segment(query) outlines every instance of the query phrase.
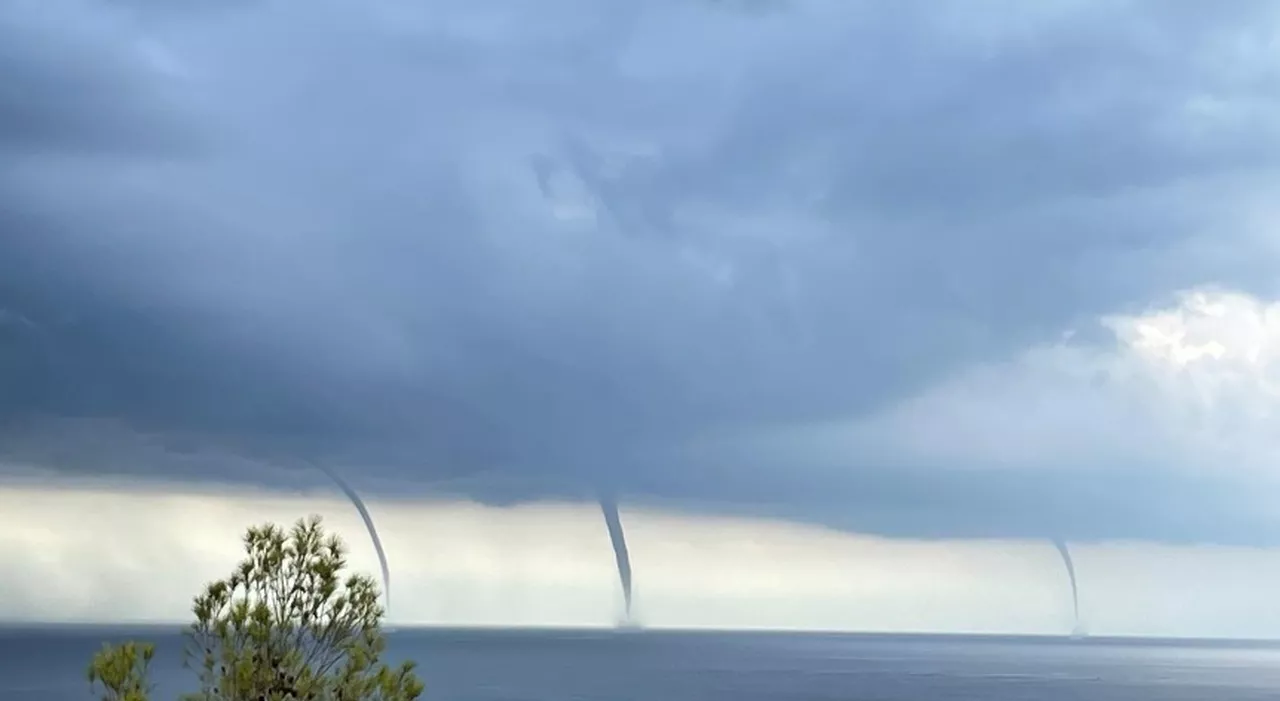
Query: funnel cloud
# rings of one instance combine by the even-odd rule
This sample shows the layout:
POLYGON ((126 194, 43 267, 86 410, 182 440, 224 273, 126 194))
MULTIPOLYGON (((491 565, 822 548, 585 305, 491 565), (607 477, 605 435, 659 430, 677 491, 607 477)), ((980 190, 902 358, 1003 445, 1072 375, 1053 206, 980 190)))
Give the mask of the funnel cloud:
POLYGON ((1073 628, 1073 634, 1078 634, 1082 632, 1082 628, 1080 615, 1078 582, 1073 559, 1066 540, 1054 539, 1053 543, 1062 560, 1063 565, 1068 576, 1071 590, 1074 623, 1073 628))
POLYGON ((386 611, 390 612, 390 578, 388 560, 378 532, 370 513, 361 497, 338 473, 320 462, 310 463, 324 473, 340 488, 357 510, 367 530, 378 558, 383 586, 383 593, 386 611))
POLYGON ((601 498, 599 503, 603 514, 613 550, 624 600, 624 623, 629 624, 633 623, 632 616, 632 568, 628 549, 617 503, 613 498, 601 498))

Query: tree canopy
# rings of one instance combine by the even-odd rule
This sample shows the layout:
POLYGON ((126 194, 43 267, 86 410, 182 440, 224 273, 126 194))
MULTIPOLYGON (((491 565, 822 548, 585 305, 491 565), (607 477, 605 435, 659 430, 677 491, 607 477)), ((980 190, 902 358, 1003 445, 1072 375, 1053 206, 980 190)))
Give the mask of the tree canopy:
MULTIPOLYGON (((184 662, 196 672, 200 690, 182 697, 188 701, 410 701, 421 696, 425 687, 414 672, 415 664, 409 660, 394 668, 380 661, 387 645, 380 625, 384 614, 375 580, 365 574, 346 574, 346 547, 338 536, 325 533, 318 515, 299 521, 288 531, 271 523, 249 528, 243 539, 246 556, 225 579, 212 582, 195 598, 192 609, 196 619, 185 632, 184 662)), ((155 646, 146 643, 129 642, 105 647, 95 655, 87 671, 92 691, 104 701, 148 701, 152 686, 147 676, 155 646)))

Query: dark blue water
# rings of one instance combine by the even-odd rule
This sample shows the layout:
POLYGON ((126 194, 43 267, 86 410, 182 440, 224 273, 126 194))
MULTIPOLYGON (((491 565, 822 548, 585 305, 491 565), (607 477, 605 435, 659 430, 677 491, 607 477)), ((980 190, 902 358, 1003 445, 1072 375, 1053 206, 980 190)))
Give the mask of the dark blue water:
MULTIPOLYGON (((1280 698, 1280 649, 1265 646, 1155 643, 1081 642, 995 638, 899 637, 784 634, 402 630, 391 635, 393 656, 418 659, 428 685, 427 698, 442 701, 590 700, 701 701, 805 700, 924 701, 944 700, 1233 701, 1280 698)), ((158 643, 157 698, 169 699, 191 688, 191 675, 180 667, 180 636, 165 630, 124 631, 119 629, 0 629, 0 700, 58 701, 90 699, 83 672, 87 660, 105 639, 145 638, 158 643)))

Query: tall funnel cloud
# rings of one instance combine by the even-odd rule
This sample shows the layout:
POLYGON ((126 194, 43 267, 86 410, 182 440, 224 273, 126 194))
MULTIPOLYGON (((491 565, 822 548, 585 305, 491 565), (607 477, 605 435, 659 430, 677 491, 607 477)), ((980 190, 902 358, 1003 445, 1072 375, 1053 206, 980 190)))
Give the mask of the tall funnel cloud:
POLYGON ((606 498, 600 498, 600 505, 606 524, 614 552, 620 581, 624 597, 626 623, 631 623, 632 607, 632 572, 630 560, 624 533, 616 501, 606 498))
POLYGON ((331 478, 344 493, 356 508, 365 525, 377 554, 379 560, 382 578, 384 601, 388 612, 390 608, 390 583, 388 561, 378 533, 371 516, 364 502, 352 487, 333 470, 318 462, 312 464, 331 478))
POLYGON ((1072 557, 1066 542, 1060 539, 1056 539, 1052 541, 1060 555, 1069 578, 1071 586, 1075 632, 1081 632, 1081 625, 1079 603, 1079 593, 1077 577, 1072 557))

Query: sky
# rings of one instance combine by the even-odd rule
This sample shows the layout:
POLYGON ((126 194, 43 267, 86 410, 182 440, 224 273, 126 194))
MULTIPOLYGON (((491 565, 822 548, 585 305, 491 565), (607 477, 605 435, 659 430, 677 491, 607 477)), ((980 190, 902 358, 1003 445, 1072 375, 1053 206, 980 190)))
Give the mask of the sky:
MULTIPOLYGON (((1128 558, 1182 571, 1200 556, 1254 573, 1261 593, 1280 534, 1274 417, 1280 404, 1280 240, 1274 196, 1280 152, 1275 3, 1245 0, 1224 4, 1086 0, 940 2, 833 0, 541 0, 309 0, 9 0, 0 10, 0 376, 0 483, 46 494, 54 514, 87 480, 125 498, 160 488, 246 505, 328 487, 311 463, 323 460, 377 504, 392 497, 494 512, 553 528, 602 491, 656 519, 650 533, 738 528, 805 563, 807 543, 861 552, 885 570, 913 554, 978 548, 987 558, 1057 538, 1097 555, 1107 593, 1126 595, 1128 558)), ((1167 610, 1116 627, 1137 630, 1258 630, 1248 615, 1224 614, 1179 628, 1167 610)), ((42 530, 6 527, 5 547, 37 548, 42 530)), ((708 610, 686 602, 653 607, 672 622, 708 610)), ((1187 584, 1182 590, 1257 602, 1229 588, 1187 584)), ((713 584, 689 582, 688 597, 712 597, 713 584)), ((973 626, 934 612, 936 627, 973 626)), ((797 582, 789 600, 819 597, 797 582)), ((22 581, 52 576, 33 563, 22 581)))
MULTIPOLYGON (((1054 549, 1046 541, 1022 539, 914 539, 871 536, 787 521, 679 512, 622 505, 635 574, 634 620, 650 628, 1064 635, 1074 628, 1069 585, 1054 549)), ((211 488, 169 483, 111 484, 97 478, 56 486, 8 483, 0 492, 0 559, 0 619, 12 623, 186 623, 192 597, 206 582, 227 576, 241 555, 238 537, 245 524, 269 520, 285 524, 303 514, 315 513, 350 546, 351 568, 376 574, 377 558, 354 509, 330 488, 283 494, 236 487, 211 488)), ((608 538, 595 505, 564 501, 536 501, 501 507, 453 498, 429 500, 384 498, 369 501, 392 566, 392 597, 387 620, 393 625, 596 627, 616 625, 624 613, 608 538)), ((1077 545, 1072 549, 1081 583, 1081 620, 1091 635, 1274 638, 1280 619, 1271 583, 1280 577, 1280 550, 1242 547, 1157 545, 1115 541, 1077 545)))

